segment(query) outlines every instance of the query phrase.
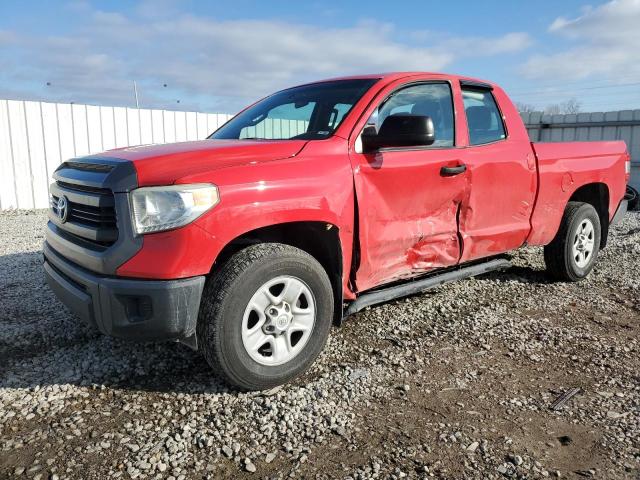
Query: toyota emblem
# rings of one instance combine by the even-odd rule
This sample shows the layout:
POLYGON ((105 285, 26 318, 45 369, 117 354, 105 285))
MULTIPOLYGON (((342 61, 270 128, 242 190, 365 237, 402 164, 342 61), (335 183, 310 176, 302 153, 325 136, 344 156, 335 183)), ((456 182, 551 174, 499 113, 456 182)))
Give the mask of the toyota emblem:
POLYGON ((66 222, 68 217, 68 201, 66 197, 65 196, 61 196, 58 200, 57 205, 57 214, 59 218, 62 223, 66 222))

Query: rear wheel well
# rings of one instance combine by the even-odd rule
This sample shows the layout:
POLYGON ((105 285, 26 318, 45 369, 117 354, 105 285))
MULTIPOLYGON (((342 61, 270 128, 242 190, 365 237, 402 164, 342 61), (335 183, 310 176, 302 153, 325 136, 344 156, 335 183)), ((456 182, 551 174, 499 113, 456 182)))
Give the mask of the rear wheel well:
POLYGON ((581 202, 589 204, 593 206, 597 212, 600 220, 601 228, 601 234, 600 249, 604 248, 607 242, 609 227, 609 190, 607 185, 603 183, 591 183, 580 187, 573 193, 569 201, 581 202))
POLYGON ((343 268, 342 261, 343 257, 338 228, 333 224, 322 222, 311 221, 307 222, 294 222, 278 224, 260 228, 244 233, 227 244, 219 254, 212 268, 211 273, 215 273, 236 253, 251 245, 262 243, 279 243, 289 245, 301 249, 316 259, 324 268, 330 279, 334 294, 334 323, 340 324, 342 317, 343 298, 342 293, 342 274, 343 268))

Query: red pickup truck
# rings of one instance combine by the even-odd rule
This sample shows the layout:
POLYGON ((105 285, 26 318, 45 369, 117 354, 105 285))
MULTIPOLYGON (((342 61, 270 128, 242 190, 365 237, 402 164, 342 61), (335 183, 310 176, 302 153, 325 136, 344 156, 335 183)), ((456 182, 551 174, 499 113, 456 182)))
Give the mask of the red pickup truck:
POLYGON ((464 77, 430 73, 397 73, 333 79, 282 90, 246 108, 203 141, 126 148, 64 162, 55 172, 44 252, 46 278, 51 288, 70 309, 107 335, 142 340, 175 340, 202 351, 210 365, 232 385, 245 389, 261 389, 284 383, 303 372, 322 350, 332 324, 370 305, 412 294, 454 280, 510 266, 504 253, 526 245, 543 245, 547 271, 559 280, 578 281, 592 270, 599 250, 606 246, 609 228, 626 210, 624 196, 631 163, 624 142, 532 144, 516 109, 502 89, 492 83, 464 77))

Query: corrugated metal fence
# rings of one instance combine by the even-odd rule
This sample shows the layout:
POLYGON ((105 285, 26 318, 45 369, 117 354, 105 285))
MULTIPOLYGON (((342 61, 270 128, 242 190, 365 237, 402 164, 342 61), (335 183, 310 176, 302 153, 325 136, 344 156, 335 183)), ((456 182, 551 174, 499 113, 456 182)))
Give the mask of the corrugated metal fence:
POLYGON ((619 140, 625 141, 632 158, 632 173, 631 184, 638 189, 640 185, 640 110, 627 110, 621 111, 552 115, 546 115, 537 112, 521 114, 529 132, 531 140, 535 142, 619 140))
POLYGON ((62 104, 26 101, 0 100, 0 209, 13 209, 46 208, 48 204, 48 189, 52 173, 61 162, 70 158, 115 148, 133 145, 203 139, 228 119, 230 115, 143 109, 75 104, 62 104))

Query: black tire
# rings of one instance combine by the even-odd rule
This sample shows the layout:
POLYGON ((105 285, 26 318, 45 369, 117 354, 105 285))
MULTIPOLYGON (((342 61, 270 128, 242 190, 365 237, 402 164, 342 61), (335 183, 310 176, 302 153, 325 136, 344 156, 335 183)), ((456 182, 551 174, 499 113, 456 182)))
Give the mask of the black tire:
POLYGON ((306 370, 314 361, 326 344, 333 317, 333 291, 327 274, 321 265, 312 256, 297 248, 275 242, 251 246, 233 255, 221 269, 209 279, 204 289, 197 327, 198 345, 209 365, 231 385, 244 390, 262 390, 286 383, 306 370), (244 347, 242 337, 242 318, 251 298, 265 283, 280 275, 288 275, 301 279, 311 290, 316 306, 316 318, 310 337, 299 354, 286 363, 274 366, 260 364, 251 358, 244 347))
POLYGON ((587 276, 593 268, 599 251, 601 238, 601 227, 599 215, 592 205, 579 202, 569 202, 566 208, 558 231, 552 242, 544 247, 544 258, 547 270, 552 276, 560 280, 573 282, 581 280, 587 276), (587 261, 586 265, 579 266, 572 253, 573 244, 578 229, 587 218, 593 224, 594 236, 594 244, 593 251, 587 261))

